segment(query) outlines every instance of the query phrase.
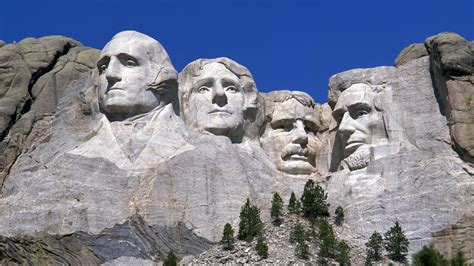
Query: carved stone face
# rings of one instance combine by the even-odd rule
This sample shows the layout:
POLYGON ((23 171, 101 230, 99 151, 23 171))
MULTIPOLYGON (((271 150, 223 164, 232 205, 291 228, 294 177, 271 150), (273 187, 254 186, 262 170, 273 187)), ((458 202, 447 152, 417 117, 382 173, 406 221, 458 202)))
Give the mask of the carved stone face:
POLYGON ((115 38, 110 42, 106 46, 102 51, 97 66, 99 70, 99 78, 98 85, 99 99, 101 106, 107 113, 116 114, 134 114, 148 112, 159 105, 160 100, 149 87, 155 77, 152 71, 150 55, 147 55, 144 45, 145 37, 135 36, 128 38, 124 35, 118 38, 115 38))
POLYGON ((244 105, 245 101, 244 92, 240 85, 239 78, 229 70, 222 64, 214 62, 204 65, 200 75, 194 78, 191 93, 189 99, 187 114, 186 115, 187 119, 194 127, 203 129, 216 135, 231 135, 232 131, 240 129, 244 122, 244 105))
POLYGON ((315 157, 319 142, 316 136, 317 126, 315 122, 314 111, 313 107, 305 106, 293 98, 281 102, 276 102, 271 120, 267 124, 264 132, 260 139, 262 147, 279 170, 291 174, 309 174, 315 171, 315 157))
POLYGON ((351 86, 342 92, 336 104, 333 115, 338 123, 338 134, 343 147, 343 156, 344 160, 351 170, 359 169, 367 166, 370 154, 370 146, 387 141, 387 137, 384 124, 382 112, 376 109, 375 102, 375 98, 376 94, 368 84, 360 83, 351 86))

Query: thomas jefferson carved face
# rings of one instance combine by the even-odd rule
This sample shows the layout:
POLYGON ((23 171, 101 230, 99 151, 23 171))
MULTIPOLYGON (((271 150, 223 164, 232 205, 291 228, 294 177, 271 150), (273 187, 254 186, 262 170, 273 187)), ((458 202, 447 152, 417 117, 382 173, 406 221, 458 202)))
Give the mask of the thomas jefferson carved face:
POLYGON ((289 92, 286 100, 274 102, 273 112, 267 115, 267 122, 265 130, 260 139, 262 147, 279 170, 291 174, 309 174, 315 171, 315 161, 316 151, 319 147, 319 141, 315 135, 318 127, 314 110, 314 104, 311 98, 307 95, 302 93, 289 92))
POLYGON ((370 156, 370 146, 387 141, 387 136, 380 106, 376 104, 376 94, 368 84, 362 83, 358 83, 351 86, 342 92, 337 102, 333 112, 334 117, 338 123, 338 135, 343 147, 343 162, 346 163, 351 170, 359 169, 367 166, 370 156))
POLYGON ((240 84, 239 78, 222 64, 214 62, 203 66, 201 74, 193 79, 193 84, 188 104, 189 108, 188 118, 197 128, 201 128, 216 135, 227 135, 232 134, 228 131, 237 130, 242 127, 244 120, 244 104, 245 100, 243 90, 240 84))
POLYGON ((101 52, 97 65, 99 72, 98 89, 101 108, 105 113, 123 117, 134 116, 132 115, 148 112, 161 104, 163 100, 156 89, 151 86, 155 79, 159 79, 158 74, 169 73, 173 74, 176 79, 176 73, 170 64, 168 56, 159 42, 150 37, 140 33, 131 31, 126 31, 118 34, 107 44, 101 52))
POLYGON ((228 137, 234 143, 239 143, 246 139, 254 139, 258 137, 257 115, 260 115, 261 120, 262 113, 259 113, 259 97, 253 77, 247 68, 228 58, 223 57, 212 59, 198 59, 188 64, 179 75, 179 95, 181 107, 180 111, 184 121, 187 125, 200 130, 209 132, 215 135, 220 135, 228 137))

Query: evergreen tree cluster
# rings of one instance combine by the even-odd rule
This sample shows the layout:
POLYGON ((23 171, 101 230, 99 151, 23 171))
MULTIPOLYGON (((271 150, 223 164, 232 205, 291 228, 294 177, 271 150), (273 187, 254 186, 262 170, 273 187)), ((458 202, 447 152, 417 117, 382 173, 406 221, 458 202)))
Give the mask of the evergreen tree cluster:
POLYGON ((239 226, 238 237, 240 240, 244 240, 250 243, 253 239, 261 234, 263 229, 263 224, 260 217, 260 210, 256 206, 251 204, 249 198, 241 209, 239 226))
POLYGON ((367 250, 366 265, 372 265, 372 263, 382 261, 382 249, 384 248, 388 257, 392 260, 403 263, 406 262, 406 257, 408 250, 409 242, 404 233, 398 221, 396 221, 394 226, 389 229, 384 235, 384 239, 376 230, 371 236, 366 244, 367 250))
MULTIPOLYGON (((295 255, 302 259, 308 259, 310 252, 307 241, 312 241, 319 246, 318 258, 321 264, 326 265, 329 259, 333 259, 341 265, 350 265, 350 247, 345 241, 337 239, 332 226, 328 221, 329 213, 327 200, 327 195, 322 187, 315 184, 313 180, 308 180, 305 185, 303 193, 299 200, 292 191, 288 204, 288 213, 297 215, 301 214, 310 221, 311 226, 310 230, 306 230, 302 224, 298 222, 291 230, 289 241, 295 245, 295 255)), ((409 242, 404 233, 398 221, 383 236, 377 232, 373 233, 366 244, 367 251, 366 266, 382 261, 384 249, 387 257, 396 262, 406 263, 409 242)), ((238 236, 240 240, 250 242, 257 238, 256 249, 258 255, 263 259, 268 258, 268 248, 263 233, 263 224, 260 217, 260 210, 247 199, 241 209, 238 236)), ((462 252, 458 252, 453 258, 447 259, 432 247, 428 245, 413 256, 413 265, 465 266, 467 261, 462 252)), ((283 201, 279 194, 275 192, 272 199, 270 213, 274 225, 279 226, 283 220, 283 201)), ((233 250, 235 241, 233 228, 228 222, 224 227, 223 236, 221 242, 224 250, 233 250)), ((344 209, 339 205, 335 211, 334 224, 341 226, 344 221, 344 209)), ((163 265, 176 265, 177 258, 171 250, 163 265)))
POLYGON ((419 251, 413 255, 413 261, 412 266, 424 266, 428 265, 439 266, 467 266, 467 259, 462 251, 458 251, 455 256, 450 259, 447 258, 438 251, 431 245, 425 246, 419 251))
MULTIPOLYGON (((313 180, 308 180, 305 185, 303 193, 299 201, 294 192, 291 193, 288 205, 288 209, 289 213, 296 214, 302 213, 304 217, 308 218, 312 226, 308 232, 300 222, 296 224, 290 233, 290 243, 296 243, 295 255, 302 259, 307 259, 310 253, 309 248, 306 242, 311 240, 312 236, 315 244, 319 244, 319 251, 318 255, 322 264, 326 264, 328 259, 334 259, 342 265, 350 265, 350 247, 346 242, 338 240, 335 235, 331 224, 328 222, 329 212, 327 200, 327 194, 321 186, 315 184, 313 180)), ((343 208, 339 206, 336 210, 336 224, 342 225, 344 214, 343 208)))

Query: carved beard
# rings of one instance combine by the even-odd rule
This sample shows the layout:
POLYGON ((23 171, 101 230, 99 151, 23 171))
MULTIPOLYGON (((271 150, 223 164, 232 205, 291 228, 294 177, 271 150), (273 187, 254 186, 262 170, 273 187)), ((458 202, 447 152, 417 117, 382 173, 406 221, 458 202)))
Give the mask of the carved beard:
POLYGON ((352 171, 360 169, 367 167, 368 163, 370 160, 370 146, 368 145, 364 145, 360 147, 354 152, 344 159, 342 161, 340 165, 340 168, 344 169, 348 168, 351 172, 352 171))

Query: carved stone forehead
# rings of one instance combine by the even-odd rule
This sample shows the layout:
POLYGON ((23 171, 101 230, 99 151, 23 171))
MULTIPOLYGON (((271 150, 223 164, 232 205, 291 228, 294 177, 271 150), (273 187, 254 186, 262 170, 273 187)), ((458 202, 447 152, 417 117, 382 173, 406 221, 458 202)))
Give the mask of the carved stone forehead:
POLYGON ((373 105, 373 99, 375 94, 372 89, 368 84, 362 83, 358 83, 352 85, 348 88, 342 92, 337 101, 334 110, 344 109, 351 105, 358 103, 365 103, 369 105, 373 105))
POLYGON ((125 31, 117 34, 113 37, 111 41, 107 43, 101 52, 100 57, 116 55, 116 54, 125 53, 137 57, 142 57, 141 60, 152 60, 158 62, 169 61, 168 55, 161 44, 156 40, 149 36, 142 33, 137 32, 133 31, 125 31))
POLYGON ((287 119, 292 119, 290 120, 299 119, 309 120, 311 121, 316 120, 313 107, 306 106, 301 103, 294 98, 291 98, 287 100, 282 102, 276 102, 274 106, 274 110, 272 116, 272 121, 287 119))
POLYGON ((202 69, 200 75, 194 77, 194 80, 198 80, 211 78, 216 79, 222 78, 225 79, 229 79, 235 82, 235 83, 239 83, 240 82, 239 78, 222 64, 221 63, 213 62, 202 66, 202 69))

